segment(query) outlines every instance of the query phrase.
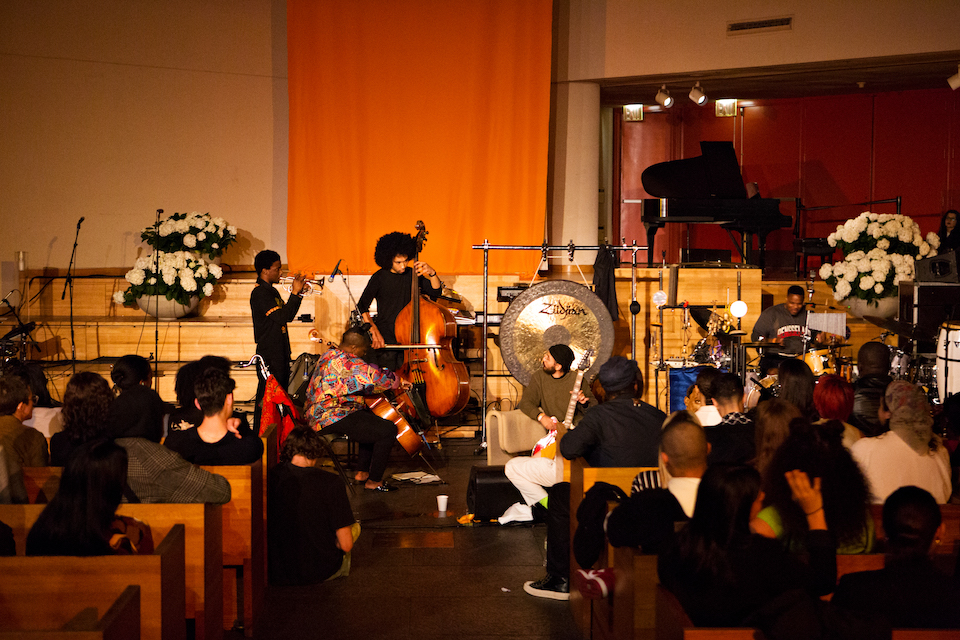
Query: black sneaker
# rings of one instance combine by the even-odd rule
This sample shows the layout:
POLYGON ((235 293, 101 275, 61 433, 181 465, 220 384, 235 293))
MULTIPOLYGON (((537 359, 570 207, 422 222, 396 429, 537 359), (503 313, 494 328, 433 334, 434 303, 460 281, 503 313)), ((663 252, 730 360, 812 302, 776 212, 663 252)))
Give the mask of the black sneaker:
POLYGON ((569 599, 569 583, 568 579, 553 575, 549 574, 535 582, 531 581, 524 583, 524 591, 529 594, 538 597, 565 601, 569 599))

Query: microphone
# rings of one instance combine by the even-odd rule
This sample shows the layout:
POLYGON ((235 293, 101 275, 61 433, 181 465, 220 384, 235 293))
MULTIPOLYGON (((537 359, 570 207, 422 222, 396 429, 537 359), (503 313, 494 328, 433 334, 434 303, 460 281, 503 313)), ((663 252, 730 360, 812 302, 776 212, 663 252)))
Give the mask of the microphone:
POLYGON ((77 226, 78 231, 82 223, 85 219, 86 218, 82 216, 79 220, 77 226))
POLYGON ((336 275, 341 272, 340 271, 340 265, 343 259, 339 259, 337 263, 332 272, 329 278, 329 283, 333 283, 336 275))
POLYGON ((157 213, 159 214, 163 214, 164 210, 162 209, 157 209, 157 213))

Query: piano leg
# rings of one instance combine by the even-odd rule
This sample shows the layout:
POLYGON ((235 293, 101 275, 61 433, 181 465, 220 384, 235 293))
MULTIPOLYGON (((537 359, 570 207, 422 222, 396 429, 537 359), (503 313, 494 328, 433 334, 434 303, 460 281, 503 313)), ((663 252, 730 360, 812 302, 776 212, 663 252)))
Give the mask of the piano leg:
POLYGON ((657 232, 663 225, 652 224, 644 222, 647 238, 647 267, 654 267, 653 257, 654 249, 654 243, 657 232))

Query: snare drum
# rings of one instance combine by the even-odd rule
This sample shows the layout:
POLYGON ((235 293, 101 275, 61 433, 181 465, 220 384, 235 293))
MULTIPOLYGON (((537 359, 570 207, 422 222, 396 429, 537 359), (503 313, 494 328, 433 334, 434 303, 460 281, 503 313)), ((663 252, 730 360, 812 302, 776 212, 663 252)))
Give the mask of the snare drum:
POLYGON ((811 370, 816 377, 827 374, 832 374, 836 373, 835 362, 834 357, 830 349, 824 348, 823 349, 809 350, 803 355, 803 360, 811 370))
POLYGON ((960 392, 960 323, 954 322, 944 322, 940 328, 937 341, 936 364, 936 378, 938 394, 941 403, 949 396, 960 392))

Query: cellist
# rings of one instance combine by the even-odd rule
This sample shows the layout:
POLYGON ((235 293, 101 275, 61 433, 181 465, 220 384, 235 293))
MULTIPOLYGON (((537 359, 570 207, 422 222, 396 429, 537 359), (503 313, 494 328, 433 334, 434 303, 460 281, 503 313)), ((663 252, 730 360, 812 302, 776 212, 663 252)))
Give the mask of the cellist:
POLYGON ((371 324, 372 347, 375 351, 370 360, 392 371, 399 369, 404 361, 403 350, 385 350, 383 346, 399 344, 395 334, 395 324, 398 315, 411 300, 412 283, 410 279, 414 272, 419 277, 420 292, 434 299, 442 293, 442 283, 435 269, 423 261, 415 262, 412 269, 408 269, 408 261, 416 252, 416 245, 412 235, 400 232, 392 232, 380 237, 376 244, 374 259, 380 269, 372 275, 358 302, 358 308, 364 321, 371 324), (377 303, 377 315, 375 321, 370 318, 369 307, 375 299, 377 303))

